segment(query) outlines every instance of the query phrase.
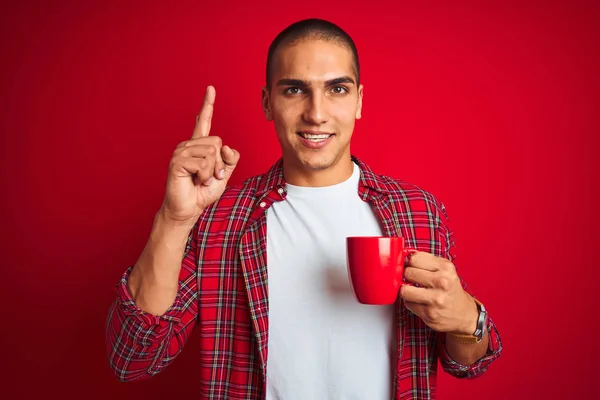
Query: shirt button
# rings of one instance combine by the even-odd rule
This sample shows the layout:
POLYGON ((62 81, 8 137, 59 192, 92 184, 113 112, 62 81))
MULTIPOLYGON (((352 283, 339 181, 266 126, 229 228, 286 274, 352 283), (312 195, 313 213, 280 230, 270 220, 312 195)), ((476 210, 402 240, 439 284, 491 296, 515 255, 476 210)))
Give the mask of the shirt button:
POLYGON ((264 201, 260 203, 260 207, 263 208, 266 206, 266 201, 265 203, 264 201))
POLYGON ((280 188, 276 191, 281 195, 282 195, 284 191, 284 189, 282 188, 280 188))

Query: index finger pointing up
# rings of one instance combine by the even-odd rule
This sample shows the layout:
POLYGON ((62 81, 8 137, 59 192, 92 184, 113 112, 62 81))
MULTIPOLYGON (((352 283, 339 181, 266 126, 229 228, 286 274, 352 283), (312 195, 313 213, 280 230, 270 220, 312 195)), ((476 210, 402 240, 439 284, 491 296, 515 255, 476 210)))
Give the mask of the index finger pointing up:
POLYGON ((208 86, 205 95, 203 104, 200 113, 197 118, 197 122, 192 135, 192 139, 208 136, 210 132, 212 116, 213 114, 216 92, 215 88, 212 86, 208 86))

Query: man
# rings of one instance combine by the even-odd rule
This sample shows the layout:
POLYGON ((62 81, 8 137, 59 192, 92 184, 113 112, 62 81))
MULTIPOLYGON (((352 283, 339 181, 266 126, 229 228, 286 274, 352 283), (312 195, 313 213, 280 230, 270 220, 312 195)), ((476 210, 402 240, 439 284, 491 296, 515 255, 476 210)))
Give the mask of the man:
POLYGON ((435 396, 437 363, 440 359, 444 370, 457 377, 479 377, 501 353, 501 340, 483 305, 466 292, 455 268, 453 240, 444 207, 430 194, 412 185, 373 173, 365 163, 350 154, 350 141, 356 119, 360 119, 363 97, 358 56, 353 41, 342 29, 326 21, 311 19, 293 24, 278 35, 269 49, 262 105, 267 119, 274 122, 283 156, 266 174, 251 178, 236 187, 226 187, 241 155, 209 134, 215 98, 215 88, 209 87, 191 139, 180 144, 173 152, 163 205, 157 213, 150 237, 137 263, 125 273, 117 287, 118 295, 108 315, 107 342, 110 365, 123 382, 145 378, 161 372, 180 352, 194 327, 200 328, 201 397, 211 399, 378 399, 431 398, 435 396), (418 286, 402 286, 397 303, 391 306, 366 306, 354 300, 346 272, 345 240, 346 236, 403 236, 418 252, 411 256, 404 277, 418 286))

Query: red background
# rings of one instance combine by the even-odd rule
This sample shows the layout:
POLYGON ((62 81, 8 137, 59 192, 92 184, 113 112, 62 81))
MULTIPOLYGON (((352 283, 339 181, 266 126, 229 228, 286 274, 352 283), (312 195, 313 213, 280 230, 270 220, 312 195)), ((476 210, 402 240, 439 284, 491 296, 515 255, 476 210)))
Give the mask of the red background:
POLYGON ((1 65, 0 90, 2 220, 1 335, 3 352, 1 397, 13 399, 56 393, 65 398, 154 399, 197 394, 198 351, 193 337, 178 360, 162 374, 142 383, 121 384, 111 375, 104 352, 104 323, 116 280, 142 249, 163 194, 168 161, 176 144, 190 136, 206 85, 216 85, 217 99, 212 132, 243 154, 234 182, 264 171, 280 154, 273 127, 263 119, 260 101, 267 47, 275 35, 288 24, 304 17, 322 17, 338 23, 354 37, 360 52, 365 90, 363 117, 356 129, 352 150, 379 171, 416 183, 445 202, 456 233, 459 270, 477 295, 486 303, 502 335, 504 354, 480 380, 459 381, 442 374, 439 380, 440 398, 583 399, 600 395, 595 366, 599 349, 596 326, 600 274, 597 259, 598 150, 600 77, 599 2, 428 2, 420 4, 321 1, 271 2, 259 6, 242 3, 197 1, 166 6, 159 2, 120 3, 94 2, 24 2, 2 7, 0 14, 1 65))

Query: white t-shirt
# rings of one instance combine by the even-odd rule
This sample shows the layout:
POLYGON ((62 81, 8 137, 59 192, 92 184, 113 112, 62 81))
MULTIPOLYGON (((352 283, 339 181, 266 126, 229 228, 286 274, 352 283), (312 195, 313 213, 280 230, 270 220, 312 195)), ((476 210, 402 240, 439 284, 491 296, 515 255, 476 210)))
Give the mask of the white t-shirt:
POLYGON ((267 400, 367 399, 372 400, 388 400, 392 398, 392 379, 396 354, 393 305, 387 306, 362 305, 354 298, 346 269, 346 236, 380 236, 382 232, 378 219, 369 203, 363 201, 358 197, 359 168, 355 163, 353 175, 346 181, 333 186, 316 188, 287 185, 288 194, 285 201, 275 202, 267 212, 267 250, 269 313, 269 333, 267 371, 267 400))

